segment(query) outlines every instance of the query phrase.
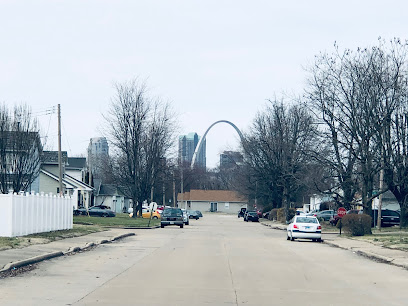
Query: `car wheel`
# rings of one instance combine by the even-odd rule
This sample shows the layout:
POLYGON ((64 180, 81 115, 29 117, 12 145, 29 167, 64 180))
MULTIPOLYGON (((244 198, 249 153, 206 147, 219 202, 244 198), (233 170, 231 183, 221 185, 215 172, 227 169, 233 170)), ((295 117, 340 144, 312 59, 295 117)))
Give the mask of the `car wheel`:
POLYGON ((103 212, 102 217, 106 218, 107 216, 108 218, 108 214, 104 213, 103 212))
POLYGON ((165 225, 161 224, 161 228, 164 228, 164 226, 165 225))
POLYGON ((184 224, 183 224, 179 226, 181 227, 179 228, 183 228, 184 226, 184 224))
POLYGON ((158 217, 157 216, 153 216, 152 220, 153 219, 158 219, 158 217))
POLYGON ((315 240, 313 237, 312 242, 316 242, 316 238, 315 240))
POLYGON ((315 240, 317 240, 317 242, 322 242, 324 241, 320 238, 319 238, 315 240))

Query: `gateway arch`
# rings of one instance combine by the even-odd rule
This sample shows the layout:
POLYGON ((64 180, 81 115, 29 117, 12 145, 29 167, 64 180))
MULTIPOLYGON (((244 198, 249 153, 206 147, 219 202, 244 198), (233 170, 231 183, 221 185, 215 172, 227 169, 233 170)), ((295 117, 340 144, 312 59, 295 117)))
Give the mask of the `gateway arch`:
POLYGON ((233 127, 238 134, 240 138, 241 142, 243 142, 243 135, 236 125, 229 121, 225 120, 220 120, 215 122, 206 130, 206 131, 202 137, 200 139, 195 149, 192 159, 191 165, 191 169, 193 169, 196 162, 196 159, 199 151, 200 151, 202 144, 202 143, 206 138, 207 133, 208 133, 213 126, 219 123, 226 123, 233 127))

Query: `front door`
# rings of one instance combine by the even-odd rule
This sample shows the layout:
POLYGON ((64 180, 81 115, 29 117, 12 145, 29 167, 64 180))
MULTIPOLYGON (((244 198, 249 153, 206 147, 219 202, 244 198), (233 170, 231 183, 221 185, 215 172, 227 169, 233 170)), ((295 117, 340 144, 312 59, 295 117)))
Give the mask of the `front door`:
POLYGON ((217 210, 217 203, 211 202, 211 207, 210 211, 212 212, 216 212, 217 210))

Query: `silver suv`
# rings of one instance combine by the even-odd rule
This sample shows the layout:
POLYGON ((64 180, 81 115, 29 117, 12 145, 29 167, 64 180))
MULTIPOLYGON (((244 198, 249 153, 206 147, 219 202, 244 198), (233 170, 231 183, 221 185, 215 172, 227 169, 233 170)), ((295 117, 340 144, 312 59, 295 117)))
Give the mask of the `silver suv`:
POLYGON ((161 228, 163 228, 168 225, 176 225, 181 227, 182 229, 184 225, 183 214, 182 210, 179 208, 165 208, 161 216, 161 228))

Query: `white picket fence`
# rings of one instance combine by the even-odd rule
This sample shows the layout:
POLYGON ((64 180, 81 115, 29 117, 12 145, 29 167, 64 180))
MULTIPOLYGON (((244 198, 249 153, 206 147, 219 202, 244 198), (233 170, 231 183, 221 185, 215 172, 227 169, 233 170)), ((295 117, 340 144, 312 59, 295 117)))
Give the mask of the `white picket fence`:
POLYGON ((37 233, 68 229, 73 228, 73 199, 69 197, 62 197, 50 194, 50 195, 27 193, 25 194, 0 194, 0 237, 9 237, 22 236, 37 233))

